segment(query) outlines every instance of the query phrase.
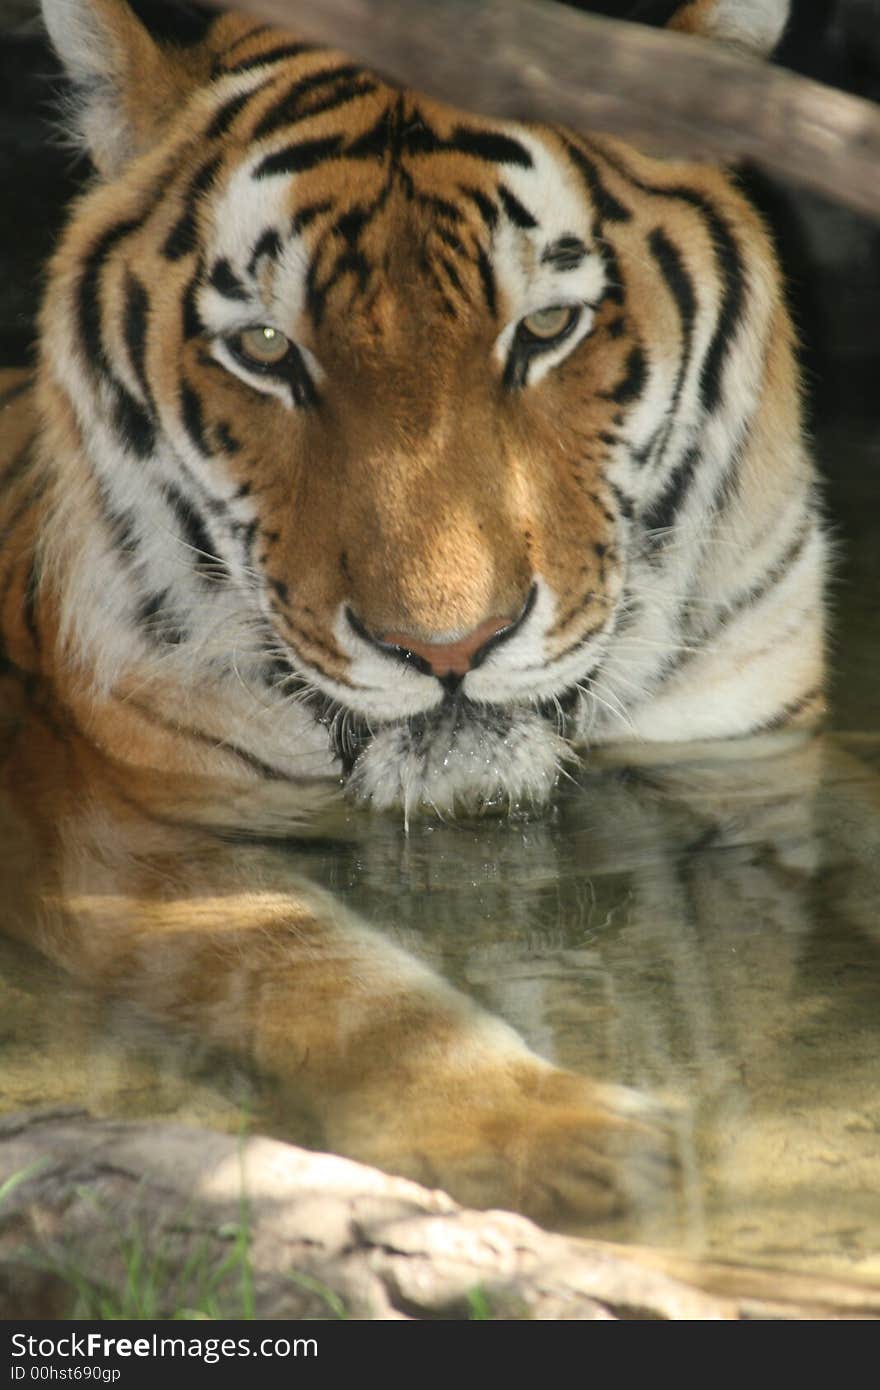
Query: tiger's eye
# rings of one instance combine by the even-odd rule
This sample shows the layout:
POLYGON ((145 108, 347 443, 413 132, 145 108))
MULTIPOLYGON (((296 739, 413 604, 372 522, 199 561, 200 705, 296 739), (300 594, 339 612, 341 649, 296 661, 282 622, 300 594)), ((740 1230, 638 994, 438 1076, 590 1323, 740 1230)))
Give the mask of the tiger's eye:
POLYGON ((520 327, 529 337, 545 342, 549 342, 560 337, 572 327, 579 314, 578 307, 571 305, 548 306, 525 317, 520 322, 520 327))
POLYGON ((269 326, 260 326, 256 328, 245 330, 237 336, 236 345, 241 355, 260 366, 270 366, 279 364, 287 354, 291 342, 282 332, 269 326))

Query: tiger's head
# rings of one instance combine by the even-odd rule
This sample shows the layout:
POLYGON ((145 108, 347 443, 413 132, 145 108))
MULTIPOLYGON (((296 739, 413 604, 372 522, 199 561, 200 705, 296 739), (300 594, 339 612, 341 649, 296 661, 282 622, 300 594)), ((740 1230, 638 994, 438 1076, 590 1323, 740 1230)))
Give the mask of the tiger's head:
MULTIPOLYGON (((171 716, 228 709, 229 734, 272 769, 340 769, 358 795, 377 804, 448 808, 545 799, 573 747, 596 739, 731 737, 807 711, 816 703, 821 657, 821 543, 800 432, 790 330, 772 253, 760 223, 728 179, 715 168, 658 162, 560 128, 481 119, 394 88, 341 55, 237 15, 218 18, 199 42, 177 48, 154 41, 122 0, 44 0, 48 29, 74 80, 72 118, 91 150, 98 177, 78 206, 52 266, 42 324, 43 415, 58 486, 44 554, 61 592, 63 644, 103 694, 153 684, 171 716)), ((677 27, 726 26, 745 7, 762 42, 777 38, 786 6, 699 2, 682 6, 677 27)))

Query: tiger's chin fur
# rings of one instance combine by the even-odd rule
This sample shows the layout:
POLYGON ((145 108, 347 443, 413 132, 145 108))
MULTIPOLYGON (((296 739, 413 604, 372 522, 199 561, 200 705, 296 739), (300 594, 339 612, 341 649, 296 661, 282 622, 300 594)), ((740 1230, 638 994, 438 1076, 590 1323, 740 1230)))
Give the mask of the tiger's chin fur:
MULTIPOLYGON (((731 738, 816 719, 823 705, 825 539, 812 464, 803 443, 792 331, 768 234, 726 173, 707 166, 650 160, 619 144, 553 128, 473 117, 389 86, 345 57, 235 14, 216 18, 196 44, 156 44, 122 0, 44 0, 47 26, 73 81, 72 118, 97 167, 94 185, 77 205, 48 272, 35 403, 21 386, 21 441, 12 443, 4 579, 11 662, 48 682, 58 703, 113 757, 140 765, 281 780, 340 776, 359 802, 449 813, 544 804, 567 763, 598 743, 731 738)), ((786 5, 683 4, 674 25, 766 48, 782 29, 786 5)))
POLYGON ((566 762, 576 759, 572 748, 538 712, 471 709, 445 703, 426 716, 381 728, 368 738, 352 764, 347 783, 355 797, 382 810, 401 805, 406 815, 421 808, 443 814, 516 814, 546 803, 566 762))

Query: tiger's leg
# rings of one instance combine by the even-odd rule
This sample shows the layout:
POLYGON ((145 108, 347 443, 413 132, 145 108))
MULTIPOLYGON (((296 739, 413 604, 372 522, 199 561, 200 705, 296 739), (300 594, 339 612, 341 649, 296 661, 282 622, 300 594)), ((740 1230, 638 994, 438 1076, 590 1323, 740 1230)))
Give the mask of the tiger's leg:
MULTIPOLYGON (((132 1003, 161 1025, 247 1062, 274 1085, 284 1133, 285 1117, 305 1111, 318 1125, 318 1142, 348 1156, 445 1188, 467 1205, 513 1207, 557 1224, 597 1222, 619 1214, 632 1198, 663 1184, 666 1162, 659 1134, 633 1095, 553 1067, 532 1053, 517 1034, 382 934, 372 929, 293 871, 289 853, 267 844, 231 844, 209 832, 169 820, 165 813, 174 800, 171 786, 162 814, 138 804, 138 782, 130 770, 120 786, 91 748, 45 724, 21 737, 7 761, 2 815, 3 875, 17 932, 100 994, 132 1003)), ((237 793, 235 787, 214 787, 212 800, 237 793)))

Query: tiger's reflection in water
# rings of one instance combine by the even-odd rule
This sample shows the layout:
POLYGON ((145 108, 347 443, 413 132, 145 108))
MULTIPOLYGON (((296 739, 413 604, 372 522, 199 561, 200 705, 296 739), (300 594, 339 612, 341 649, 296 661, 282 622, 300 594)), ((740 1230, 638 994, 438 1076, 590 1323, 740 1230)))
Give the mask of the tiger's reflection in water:
POLYGON ((404 838, 396 820, 351 810, 321 790, 303 793, 300 825, 286 802, 218 785, 129 784, 85 746, 37 723, 8 740, 3 799, 2 852, 7 924, 64 970, 59 976, 16 947, 5 951, 7 1104, 76 1102, 95 1112, 179 1117, 234 1128, 242 1123, 445 1187, 469 1205, 514 1207, 558 1228, 622 1235, 734 1256, 868 1269, 876 1223, 877 1043, 880 966, 877 932, 880 743, 777 736, 746 746, 679 749, 674 763, 607 755, 543 818, 464 825, 419 821, 404 838), (252 826, 253 837, 227 835, 217 818, 252 826))

